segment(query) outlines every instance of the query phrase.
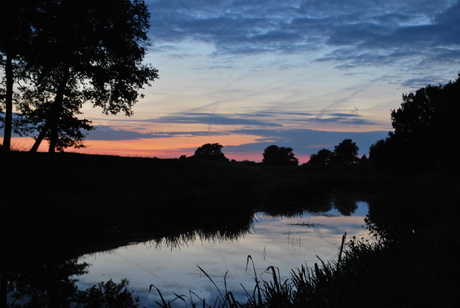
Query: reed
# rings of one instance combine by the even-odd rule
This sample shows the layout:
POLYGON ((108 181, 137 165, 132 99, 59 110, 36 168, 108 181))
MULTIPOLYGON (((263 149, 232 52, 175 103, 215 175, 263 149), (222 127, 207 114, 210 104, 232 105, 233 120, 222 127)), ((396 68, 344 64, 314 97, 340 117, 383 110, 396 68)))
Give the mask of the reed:
POLYGON ((188 305, 195 307, 229 308, 240 307, 250 308, 311 307, 332 307, 349 306, 357 301, 352 298, 356 294, 353 285, 362 285, 362 276, 356 275, 356 271, 361 271, 370 264, 361 262, 371 260, 373 256, 385 249, 385 242, 376 240, 370 241, 354 238, 347 243, 345 242, 346 234, 344 234, 339 252, 338 260, 325 262, 319 258, 319 262, 310 267, 303 265, 299 268, 291 270, 289 278, 283 279, 278 268, 274 266, 267 267, 263 273, 268 273, 270 278, 266 280, 260 279, 251 256, 247 256, 246 272, 251 264, 255 282, 254 289, 250 292, 243 286, 246 296, 245 300, 235 298, 234 293, 226 288, 226 273, 224 279, 224 287, 222 291, 205 270, 198 266, 199 270, 211 281, 218 294, 212 305, 192 292, 196 296, 177 296, 171 301, 166 301, 158 288, 152 285, 150 291, 154 288, 158 293, 161 300, 156 303, 163 308, 171 308, 173 302, 179 299, 188 305), (354 291, 352 296, 347 292, 354 291))

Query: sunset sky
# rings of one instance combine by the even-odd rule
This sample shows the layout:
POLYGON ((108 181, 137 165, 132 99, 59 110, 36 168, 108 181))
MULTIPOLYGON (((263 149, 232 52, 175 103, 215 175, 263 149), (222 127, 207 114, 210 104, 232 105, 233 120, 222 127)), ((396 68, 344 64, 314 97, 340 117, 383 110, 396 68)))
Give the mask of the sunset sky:
MULTIPOLYGON (((198 0, 147 0, 147 4, 151 13, 151 46, 145 61, 159 69, 159 79, 143 90, 145 97, 134 106, 132 117, 103 115, 100 109, 85 104, 82 117, 90 119, 97 128, 86 137, 89 148, 75 152, 168 158, 193 155, 196 148, 206 143, 221 143, 226 156, 231 159, 261 161, 263 150, 271 144, 291 147, 301 163, 307 162, 309 155, 323 148, 333 149, 341 140, 349 138, 357 143, 360 155, 368 153, 369 146, 385 136, 391 130, 390 111, 400 106, 402 93, 412 92, 428 84, 443 84, 455 79, 460 71, 460 2, 449 0, 321 0, 289 1, 252 0, 240 1, 198 0)), ((12 145, 19 149, 27 148, 22 139, 15 138, 12 145)))

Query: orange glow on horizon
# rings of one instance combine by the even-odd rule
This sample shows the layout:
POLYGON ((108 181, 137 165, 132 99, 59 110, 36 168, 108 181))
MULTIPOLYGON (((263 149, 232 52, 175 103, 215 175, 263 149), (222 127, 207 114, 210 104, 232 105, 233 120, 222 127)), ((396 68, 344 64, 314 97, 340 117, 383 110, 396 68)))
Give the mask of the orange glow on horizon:
MULTIPOLYGON (((99 155, 111 155, 127 157, 139 157, 171 159, 178 158, 184 155, 188 157, 193 155, 196 149, 204 144, 214 142, 204 141, 210 137, 201 137, 198 142, 196 136, 192 141, 189 137, 186 143, 179 146, 171 140, 168 142, 153 142, 149 140, 113 141, 105 141, 89 140, 84 143, 89 147, 80 149, 69 148, 65 152, 99 155)), ((230 160, 243 161, 245 160, 257 162, 261 162, 263 158, 263 148, 259 152, 225 152, 225 145, 238 145, 246 142, 238 143, 235 138, 231 144, 230 136, 223 136, 228 138, 228 143, 221 142, 220 140, 215 142, 224 145, 223 151, 225 156, 230 160)), ((12 150, 29 151, 35 141, 31 138, 23 137, 14 137, 12 140, 12 150)), ((299 160, 299 165, 308 162, 310 155, 296 155, 299 160)), ((48 152, 48 143, 43 141, 39 148, 39 152, 48 152)), ((153 139, 164 141, 171 138, 166 138, 162 139, 153 139)), ((3 138, 0 139, 3 143, 3 138)), ((253 141, 252 139, 247 142, 253 141)))

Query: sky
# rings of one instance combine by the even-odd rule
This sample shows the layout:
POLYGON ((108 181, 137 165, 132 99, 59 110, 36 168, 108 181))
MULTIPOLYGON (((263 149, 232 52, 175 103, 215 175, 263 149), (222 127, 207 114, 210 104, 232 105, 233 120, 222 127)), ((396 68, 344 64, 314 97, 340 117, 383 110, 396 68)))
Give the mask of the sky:
MULTIPOLYGON (((159 78, 141 92, 146 96, 133 107, 134 116, 105 116, 100 109, 84 104, 82 117, 92 120, 96 128, 87 135, 86 148, 73 152, 166 158, 177 158, 182 155, 191 156, 198 147, 206 143, 220 143, 228 159, 261 161, 264 149, 272 144, 291 148, 301 163, 307 162, 310 155, 324 148, 332 150, 344 139, 351 139, 359 146, 359 155, 368 154, 370 145, 383 138, 392 130, 390 112, 400 107, 402 94, 412 92, 429 84, 443 84, 456 79, 460 69, 460 2, 451 0, 291 0, 275 1, 265 0, 229 1, 209 0, 146 0, 151 15, 150 46, 144 61, 159 69, 159 78)), ((14 138, 13 145, 18 149, 27 149, 31 139, 14 138)))

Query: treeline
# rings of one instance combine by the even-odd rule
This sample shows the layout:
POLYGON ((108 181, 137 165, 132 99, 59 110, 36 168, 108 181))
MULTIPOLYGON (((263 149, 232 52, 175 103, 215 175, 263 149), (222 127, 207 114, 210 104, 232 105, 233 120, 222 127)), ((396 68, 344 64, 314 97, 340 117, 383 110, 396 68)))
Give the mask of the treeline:
MULTIPOLYGON (((344 139, 339 145, 335 146, 334 151, 331 151, 327 149, 322 149, 316 154, 312 154, 308 163, 321 165, 332 164, 353 163, 368 159, 365 154, 361 159, 357 157, 359 148, 351 139, 344 139)), ((292 148, 288 147, 280 147, 276 145, 271 145, 266 148, 262 154, 263 158, 262 163, 267 166, 298 166, 299 161, 295 156, 292 148)), ((223 146, 218 143, 208 143, 200 147, 195 151, 194 155, 188 158, 189 159, 222 162, 229 162, 229 160, 222 151, 223 146)), ((180 159, 188 159, 184 154, 180 159)), ((243 162, 255 164, 255 162, 243 161, 243 162)))

